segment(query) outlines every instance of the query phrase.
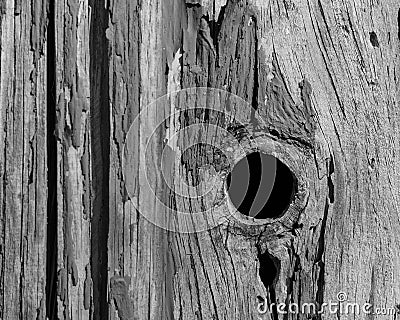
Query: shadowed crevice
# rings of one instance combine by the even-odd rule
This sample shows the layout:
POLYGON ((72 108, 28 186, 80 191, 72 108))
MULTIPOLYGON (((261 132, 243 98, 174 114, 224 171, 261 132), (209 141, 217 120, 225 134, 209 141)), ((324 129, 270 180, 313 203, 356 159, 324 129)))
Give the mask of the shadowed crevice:
POLYGON ((267 252, 261 253, 260 251, 258 255, 259 265, 259 275, 261 280, 269 295, 268 307, 274 320, 278 320, 278 314, 276 304, 276 299, 275 284, 278 278, 280 270, 280 261, 267 252))
POLYGON ((48 10, 47 45, 47 138, 47 190, 48 194, 47 203, 47 233, 46 256, 46 313, 48 320, 57 319, 57 254, 58 250, 57 237, 58 232, 57 227, 58 221, 57 214, 57 139, 55 135, 56 125, 56 51, 55 28, 55 13, 54 0, 50 0, 48 10))
POLYGON ((92 13, 90 27, 90 41, 89 45, 90 55, 90 113, 91 146, 92 154, 92 179, 93 208, 91 225, 92 229, 91 238, 91 272, 93 284, 93 306, 91 306, 94 319, 108 319, 108 298, 107 289, 108 247, 109 203, 110 147, 110 119, 109 96, 109 72, 108 49, 109 45, 106 36, 106 30, 108 26, 108 11, 103 3, 94 0, 90 0, 89 4, 92 9, 92 13))
POLYGON ((398 39, 400 42, 400 10, 399 8, 398 13, 397 19, 398 29, 398 39))

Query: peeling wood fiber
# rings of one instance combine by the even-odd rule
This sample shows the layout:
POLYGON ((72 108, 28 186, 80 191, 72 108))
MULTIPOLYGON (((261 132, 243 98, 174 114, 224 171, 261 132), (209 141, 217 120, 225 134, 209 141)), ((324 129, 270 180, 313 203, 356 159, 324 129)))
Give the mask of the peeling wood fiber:
POLYGON ((0 73, 0 289, 0 319, 46 319, 46 229, 47 205, 47 109, 48 103, 46 75, 48 55, 46 49, 46 29, 48 21, 47 1, 32 2, 31 6, 21 6, 18 1, 0 1, 0 42, 1 46, 0 73))

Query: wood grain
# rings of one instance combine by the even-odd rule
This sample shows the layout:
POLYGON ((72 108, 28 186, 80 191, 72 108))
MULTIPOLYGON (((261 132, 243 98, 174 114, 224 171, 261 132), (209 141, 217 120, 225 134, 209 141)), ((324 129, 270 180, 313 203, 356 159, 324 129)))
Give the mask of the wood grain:
POLYGON ((47 206, 47 101, 47 64, 48 54, 46 46, 47 6, 45 1, 34 2, 32 6, 24 6, 18 1, 2 1, 0 7, 1 40, 0 109, 0 259, 0 319, 45 319, 46 311, 46 228, 47 206))
POLYGON ((400 5, 394 0, 355 1, 327 0, 116 0, 101 2, 92 0, 4 1, 0 2, 0 299, 0 319, 126 319, 384 319, 396 320, 396 315, 290 314, 258 313, 258 305, 278 303, 322 303, 337 300, 337 294, 344 291, 349 302, 370 303, 379 309, 399 306, 399 268, 400 132, 399 105, 400 5), (296 190, 287 212, 275 219, 253 220, 235 212, 225 190, 226 176, 236 161, 252 150, 271 153, 286 164, 296 178, 296 190), (204 197, 202 193, 211 185, 214 189, 204 197), (174 232, 199 228, 202 232, 174 232))

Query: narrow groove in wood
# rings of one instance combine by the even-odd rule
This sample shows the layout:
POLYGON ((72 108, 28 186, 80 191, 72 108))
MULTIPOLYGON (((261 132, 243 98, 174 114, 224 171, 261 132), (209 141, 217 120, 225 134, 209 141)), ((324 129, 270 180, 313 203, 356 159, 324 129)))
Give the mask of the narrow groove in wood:
POLYGON ((91 270, 93 285, 93 303, 91 313, 94 319, 108 319, 108 294, 107 290, 108 276, 108 257, 109 209, 110 153, 110 144, 111 128, 110 130, 109 85, 108 81, 109 77, 108 41, 106 35, 106 31, 108 27, 108 10, 104 8, 104 4, 97 1, 92 0, 88 2, 92 12, 90 27, 90 39, 89 48, 91 60, 90 63, 90 104, 91 108, 90 125, 91 136, 92 166, 93 177, 92 178, 93 198, 91 250, 91 270))
POLYGON ((259 275, 261 280, 269 295, 268 307, 271 313, 272 320, 279 320, 277 309, 276 303, 277 303, 275 286, 280 270, 280 264, 279 260, 274 257, 267 251, 262 254, 259 249, 258 257, 259 263, 259 275))
POLYGON ((400 42, 400 8, 399 8, 397 17, 398 31, 398 39, 400 42))
POLYGON ((46 311, 48 319, 57 319, 57 283, 56 279, 57 273, 57 253, 58 249, 57 238, 57 156, 57 140, 54 134, 56 127, 56 52, 55 29, 55 13, 54 0, 50 0, 48 10, 47 45, 47 151, 48 173, 47 187, 48 191, 47 208, 47 241, 46 264, 46 311))

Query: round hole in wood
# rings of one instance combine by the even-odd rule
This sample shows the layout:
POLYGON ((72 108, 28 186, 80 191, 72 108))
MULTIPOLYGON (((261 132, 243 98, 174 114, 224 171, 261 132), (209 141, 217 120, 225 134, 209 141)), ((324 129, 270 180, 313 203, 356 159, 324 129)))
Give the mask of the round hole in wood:
POLYGON ((259 152, 254 152, 249 154, 237 162, 227 177, 227 188, 228 194, 232 203, 241 214, 258 219, 276 218, 282 216, 289 206, 293 198, 296 184, 296 180, 292 172, 284 163, 274 156, 259 152))

